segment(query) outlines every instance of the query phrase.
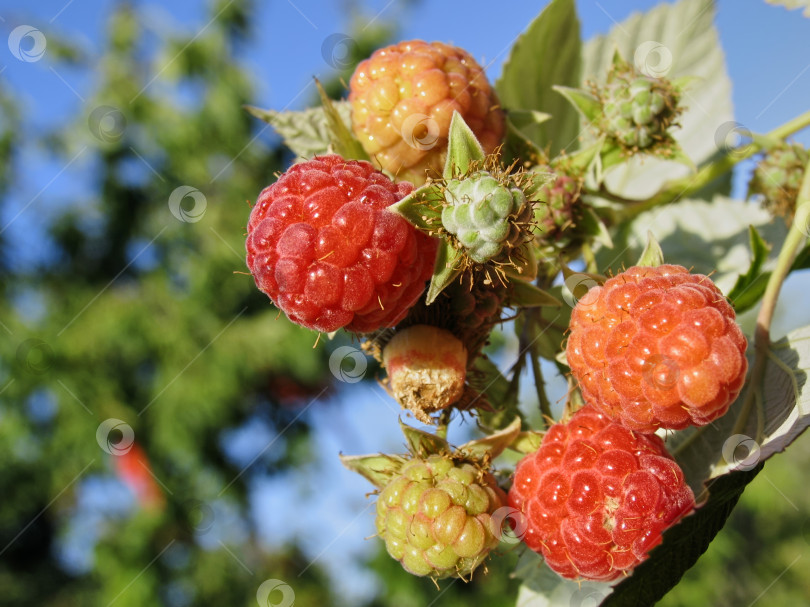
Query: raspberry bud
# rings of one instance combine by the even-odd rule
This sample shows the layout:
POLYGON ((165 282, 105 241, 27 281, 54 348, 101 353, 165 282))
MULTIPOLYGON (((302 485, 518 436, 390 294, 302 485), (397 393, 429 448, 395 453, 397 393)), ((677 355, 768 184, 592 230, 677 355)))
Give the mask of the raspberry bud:
POLYGON ((463 394, 466 375, 467 351, 461 341, 448 331, 427 325, 416 325, 397 332, 383 349, 383 363, 387 370, 392 392, 399 403, 413 412, 420 421, 431 423, 428 414, 445 408, 456 402, 463 394))
POLYGON ((343 327, 348 330, 363 333, 396 325, 421 295, 433 269, 437 241, 418 231, 401 217, 385 209, 412 191, 412 185, 406 182, 395 183, 367 162, 346 160, 336 155, 328 155, 294 165, 273 184, 262 191, 251 213, 246 244, 248 265, 256 283, 293 322, 315 330, 331 332, 343 327))
POLYGON ((412 574, 437 578, 468 575, 484 561, 490 551, 499 543, 498 528, 492 521, 492 514, 506 504, 506 495, 498 486, 492 474, 468 462, 458 461, 442 455, 430 455, 426 457, 415 457, 406 463, 383 489, 376 503, 376 530, 385 543, 388 553, 412 574))
POLYGON ((668 80, 646 76, 637 72, 631 67, 625 64, 619 64, 610 74, 604 87, 595 90, 602 108, 602 117, 601 130, 623 147, 630 150, 644 150, 669 139, 668 130, 674 123, 681 110, 678 106, 680 95, 668 80))
POLYGON ((530 549, 542 554, 547 565, 558 574, 568 579, 583 578, 596 581, 611 581, 629 572, 647 558, 648 552, 662 541, 661 533, 694 508, 694 495, 686 484, 681 469, 668 453, 660 437, 632 432, 587 405, 571 417, 568 422, 554 424, 545 435, 538 451, 524 457, 517 465, 513 485, 509 492, 509 505, 523 513, 525 525, 523 540, 530 549))
POLYGON ((580 197, 582 188, 583 180, 579 177, 558 172, 556 177, 550 182, 541 188, 539 198, 546 202, 535 205, 534 214, 538 244, 542 248, 548 248, 559 251, 563 251, 581 243, 581 237, 577 230, 581 225, 584 213, 583 204, 580 197))
POLYGON ((383 169, 419 185, 425 182, 427 170, 440 176, 446 154, 450 122, 454 111, 458 112, 473 131, 487 153, 492 152, 502 141, 505 130, 505 117, 480 65, 463 49, 437 42, 429 43, 418 40, 397 43, 375 51, 370 58, 360 63, 351 79, 349 99, 352 109, 353 131, 370 157, 383 169))
POLYGON ((479 171, 465 178, 448 180, 445 187, 445 198, 447 202, 442 211, 442 223, 447 232, 453 235, 464 248, 472 261, 482 263, 499 258, 503 252, 517 247, 530 239, 527 227, 531 218, 532 210, 522 189, 506 185, 485 171, 479 171))
POLYGON ((798 194, 810 156, 807 149, 797 143, 784 143, 770 149, 756 167, 749 185, 749 194, 761 194, 763 198, 763 206, 773 214, 782 216, 789 220, 793 218, 796 206, 798 194))
POLYGON ((653 432, 659 428, 682 429, 691 424, 704 426, 724 414, 743 386, 747 368, 745 355, 747 341, 736 322, 734 310, 708 276, 690 273, 683 266, 664 265, 657 267, 633 267, 586 292, 573 310, 566 352, 572 375, 578 381, 584 400, 636 432, 653 432))

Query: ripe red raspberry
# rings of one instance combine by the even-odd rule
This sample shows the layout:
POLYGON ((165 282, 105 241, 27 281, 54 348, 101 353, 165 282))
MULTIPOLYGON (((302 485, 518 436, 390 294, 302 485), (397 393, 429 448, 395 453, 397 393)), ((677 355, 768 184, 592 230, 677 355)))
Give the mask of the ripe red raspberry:
POLYGON ((375 51, 370 58, 359 64, 351 79, 349 99, 351 103, 353 131, 371 158, 383 169, 419 185, 425 182, 426 170, 441 174, 446 152, 450 122, 454 111, 458 112, 476 135, 486 152, 491 153, 502 141, 505 130, 505 116, 481 66, 463 49, 437 42, 427 43, 419 39, 400 43, 375 51))
POLYGON ((405 219, 385 208, 412 192, 413 186, 406 182, 395 183, 364 161, 348 161, 337 155, 327 155, 294 165, 273 184, 262 191, 251 213, 246 244, 248 265, 257 285, 294 322, 315 330, 331 332, 343 327, 354 332, 369 332, 397 324, 421 295, 432 273, 437 242, 415 229, 405 219))
POLYGON ((435 454, 425 458, 417 457, 407 462, 382 490, 376 505, 376 526, 378 534, 385 541, 387 552, 412 574, 437 578, 469 575, 500 541, 492 515, 497 509, 505 506, 506 496, 491 473, 470 463, 435 454))
POLYGON ((523 540, 529 548, 542 554, 549 567, 563 577, 605 581, 613 580, 630 571, 647 557, 648 552, 662 541, 661 533, 694 508, 694 494, 685 483, 682 471, 666 450, 660 437, 632 432, 591 407, 580 409, 567 423, 554 424, 544 437, 539 450, 523 458, 516 467, 514 483, 508 494, 509 505, 523 513, 525 525, 523 540))
POLYGON ((724 414, 742 389, 747 368, 745 354, 747 342, 735 320, 735 312, 721 292, 706 275, 693 274, 681 266, 664 265, 657 267, 634 267, 610 279, 601 287, 594 287, 578 302, 572 314, 566 354, 572 373, 579 383, 584 399, 632 430, 652 432, 659 428, 682 429, 691 424, 705 425, 724 414))

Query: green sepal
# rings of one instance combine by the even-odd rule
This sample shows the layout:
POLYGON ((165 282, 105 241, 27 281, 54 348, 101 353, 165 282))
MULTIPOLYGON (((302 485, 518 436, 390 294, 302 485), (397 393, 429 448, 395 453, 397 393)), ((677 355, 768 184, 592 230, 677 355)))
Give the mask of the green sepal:
POLYGON ((567 101, 590 123, 596 122, 602 112, 601 104, 598 99, 588 92, 583 90, 562 86, 556 85, 551 88, 564 96, 567 101))
POLYGON ((666 143, 665 154, 658 153, 657 156, 665 160, 679 163, 688 167, 692 173, 696 172, 697 168, 694 162, 685 152, 679 143, 673 139, 670 142, 666 143))
POLYGON ((536 431, 523 431, 518 434, 513 442, 509 446, 509 448, 524 454, 529 454, 537 451, 540 447, 544 434, 544 433, 536 431))
POLYGON ((413 455, 421 457, 426 457, 433 454, 447 453, 452 451, 448 442, 444 439, 436 435, 412 427, 404 423, 400 417, 400 427, 406 439, 408 448, 413 455))
POLYGON ((538 198, 544 187, 556 179, 556 174, 552 172, 546 171, 541 172, 533 169, 525 174, 530 182, 521 188, 528 201, 535 201, 546 202, 548 201, 538 198))
MULTIPOLYGON (((613 70, 618 72, 623 71, 629 70, 631 67, 627 61, 623 59, 619 50, 616 46, 612 59, 612 66, 613 70)), ((610 78, 607 80, 610 81, 610 78)))
POLYGON ((525 139, 526 135, 523 135, 523 127, 541 124, 553 118, 550 114, 543 112, 533 110, 511 109, 507 111, 507 120, 525 139))
POLYGON ((462 269, 461 261, 463 257, 463 252, 457 249, 446 239, 442 239, 439 244, 433 273, 426 297, 426 305, 432 304, 444 288, 457 279, 462 269))
POLYGON ((603 220, 599 216, 593 208, 589 206, 585 206, 582 221, 583 233, 602 245, 608 248, 613 248, 613 242, 609 231, 603 220))
POLYGON ((368 480, 376 487, 380 489, 384 488, 390 481, 394 477, 399 473, 403 465, 408 460, 404 457, 399 455, 387 455, 383 454, 350 456, 345 456, 341 454, 340 459, 343 465, 348 469, 358 473, 368 480))
POLYGON ((770 273, 763 273, 762 269, 770 251, 770 247, 753 225, 749 225, 749 239, 752 256, 752 260, 747 273, 739 275, 727 298, 732 302, 738 314, 754 306, 763 295, 770 273))
POLYGON ((601 135, 597 141, 590 145, 577 151, 571 155, 566 157, 565 162, 567 167, 585 172, 591 169, 599 157, 605 141, 605 136, 601 135))
POLYGON ((443 173, 443 179, 449 180, 460 174, 467 173, 472 162, 483 162, 486 156, 482 147, 472 131, 458 112, 454 111, 451 121, 448 138, 448 150, 443 173))
POLYGON ((444 197, 441 187, 437 184, 429 183, 420 187, 401 200, 387 208, 397 213, 417 228, 428 231, 433 231, 441 226, 441 210, 444 203, 444 197))
POLYGON ((669 81, 671 85, 677 92, 681 93, 693 83, 705 79, 695 76, 683 76, 681 77, 675 78, 669 81))
POLYGON ((368 156, 360 143, 354 136, 348 128, 317 78, 316 77, 315 82, 325 114, 332 146, 335 153, 347 159, 364 160, 369 160, 368 156))
POLYGON ((531 282, 537 278, 538 264, 534 249, 528 243, 521 248, 520 255, 515 255, 516 259, 512 261, 512 264, 502 266, 501 269, 505 275, 513 279, 517 282, 531 282))
POLYGON ((515 417, 511 423, 501 430, 486 437, 470 441, 458 447, 457 452, 467 459, 476 461, 493 460, 497 457, 514 442, 520 432, 521 426, 521 418, 515 417))
POLYGON ((560 307, 563 303, 551 294, 534 285, 533 283, 521 280, 511 282, 511 291, 509 297, 510 305, 515 307, 528 308, 546 306, 560 307))
POLYGON ((647 243, 636 265, 643 267, 658 267, 664 263, 664 257, 662 249, 651 231, 648 231, 647 236, 647 243))

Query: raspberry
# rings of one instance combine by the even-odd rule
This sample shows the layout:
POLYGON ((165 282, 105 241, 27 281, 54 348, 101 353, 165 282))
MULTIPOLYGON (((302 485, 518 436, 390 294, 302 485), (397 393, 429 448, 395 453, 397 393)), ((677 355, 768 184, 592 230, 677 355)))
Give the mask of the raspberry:
POLYGON ((462 179, 450 179, 445 186, 445 197, 448 204, 442 209, 442 224, 446 230, 457 238, 467 251, 470 258, 477 263, 484 263, 497 257, 505 248, 512 249, 526 241, 528 237, 527 232, 519 227, 529 221, 532 211, 523 192, 519 188, 502 185, 500 181, 485 171, 480 171, 462 179))
POLYGON ((435 577, 464 576, 473 571, 499 542, 491 515, 506 504, 506 495, 498 486, 492 474, 470 463, 457 461, 443 455, 431 455, 425 458, 416 457, 405 464, 383 489, 376 503, 376 528, 390 555, 401 563, 406 570, 415 575, 435 577))
POLYGON ((655 143, 666 141, 669 136, 667 132, 674 122, 680 112, 678 105, 679 95, 668 80, 650 77, 636 72, 631 66, 625 66, 611 72, 604 87, 596 91, 602 107, 603 115, 602 130, 626 149, 639 150, 652 147, 655 143))
POLYGON ((683 266, 663 265, 658 267, 634 267, 610 279, 601 287, 594 287, 579 300, 572 314, 566 354, 572 373, 579 383, 584 399, 632 430, 652 432, 659 428, 682 429, 691 424, 705 425, 724 414, 742 388, 747 368, 745 353, 748 342, 735 321, 735 311, 708 276, 690 273, 683 266))
POLYGON ((385 209, 412 191, 412 185, 404 181, 397 185, 367 162, 346 160, 336 155, 327 155, 294 165, 273 184, 262 191, 251 213, 246 244, 248 265, 257 285, 294 322, 315 330, 331 332, 341 328, 361 333, 396 325, 418 299, 432 273, 437 241, 414 229, 405 219, 385 209))
POLYGON ((496 95, 479 64, 463 49, 437 42, 429 43, 419 40, 400 43, 375 51, 370 58, 360 63, 351 78, 349 100, 351 104, 353 131, 370 157, 383 169, 418 185, 425 182, 427 170, 441 175, 446 153, 450 122, 454 111, 458 112, 476 135, 485 151, 490 154, 501 142, 505 131, 505 119, 496 95))
POLYGON ((662 541, 661 533, 694 508, 694 494, 685 483, 682 471, 666 450, 660 436, 635 433, 612 421, 589 405, 578 411, 568 422, 554 424, 544 436, 539 450, 523 458, 517 465, 513 485, 508 494, 509 505, 523 513, 525 525, 523 540, 529 548, 542 554, 549 567, 563 577, 605 581, 613 580, 630 571, 647 557, 647 553, 662 541))
POLYGON ((584 207, 580 196, 584 179, 579 177, 559 172, 555 178, 541 189, 541 199, 547 203, 536 205, 534 212, 538 243, 541 249, 564 251, 581 243, 582 236, 579 232, 584 215, 584 207))
POLYGON ((763 198, 763 206, 773 214, 783 216, 789 220, 793 218, 799 191, 804 175, 806 165, 810 159, 810 153, 799 143, 783 143, 770 149, 755 169, 749 185, 749 194, 761 194, 763 198))

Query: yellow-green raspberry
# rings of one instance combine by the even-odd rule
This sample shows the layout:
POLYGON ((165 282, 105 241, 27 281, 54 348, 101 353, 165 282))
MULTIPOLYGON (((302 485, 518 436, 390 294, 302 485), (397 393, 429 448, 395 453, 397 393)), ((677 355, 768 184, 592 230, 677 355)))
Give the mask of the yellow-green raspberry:
POLYGON ((769 149, 756 167, 749 185, 749 194, 760 194, 763 198, 763 206, 773 214, 785 217, 788 221, 792 219, 795 211, 798 194, 810 155, 807 149, 800 144, 786 142, 769 149))
POLYGON ((447 182, 445 189, 446 204, 442 211, 442 224, 447 231, 458 239, 459 243, 465 248, 471 260, 478 263, 484 263, 495 258, 507 247, 511 248, 520 244, 525 240, 526 230, 519 225, 524 218, 522 212, 528 207, 525 194, 518 188, 505 186, 497 179, 485 171, 479 171, 462 179, 452 179, 447 182))
POLYGON ((376 528, 390 555, 412 574, 437 578, 468 576, 500 541, 491 518, 492 514, 506 504, 506 495, 498 486, 492 474, 472 464, 441 455, 431 455, 425 458, 417 457, 407 462, 382 490, 376 505, 376 528))

